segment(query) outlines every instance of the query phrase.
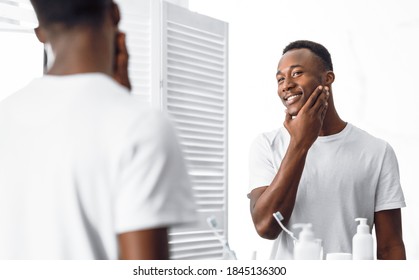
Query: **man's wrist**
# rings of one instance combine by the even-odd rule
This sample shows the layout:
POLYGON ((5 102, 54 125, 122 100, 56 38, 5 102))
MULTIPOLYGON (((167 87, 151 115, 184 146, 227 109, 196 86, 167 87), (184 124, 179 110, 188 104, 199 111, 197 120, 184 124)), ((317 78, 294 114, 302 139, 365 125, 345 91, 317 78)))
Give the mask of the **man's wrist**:
POLYGON ((298 141, 293 141, 293 139, 291 139, 288 149, 288 150, 293 152, 293 154, 295 153, 303 155, 306 155, 308 152, 311 146, 304 143, 296 142, 298 141))

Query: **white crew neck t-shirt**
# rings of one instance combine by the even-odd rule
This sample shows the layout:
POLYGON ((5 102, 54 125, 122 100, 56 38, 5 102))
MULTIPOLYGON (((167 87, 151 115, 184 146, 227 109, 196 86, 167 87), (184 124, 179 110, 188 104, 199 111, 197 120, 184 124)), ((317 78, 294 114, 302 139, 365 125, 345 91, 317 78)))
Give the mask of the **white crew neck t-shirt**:
POLYGON ((125 89, 104 74, 90 73, 64 76, 46 76, 36 80, 0 103, 0 259, 117 259, 119 255, 117 235, 126 232, 174 225, 194 221, 196 214, 189 179, 175 133, 170 123, 161 113, 147 109, 125 89))
MULTIPOLYGON (((352 253, 352 238, 356 231, 357 223, 353 220, 358 217, 367 218, 371 230, 374 219, 374 212, 391 209, 405 207, 404 197, 400 184, 398 164, 394 151, 389 144, 348 123, 340 133, 330 136, 318 137, 308 152, 305 165, 298 189, 295 206, 287 226, 291 230, 293 225, 299 223, 312 223, 315 237, 322 239, 324 254, 337 252, 352 253)), ((278 170, 289 145, 290 137, 288 131, 283 127, 277 130, 259 135, 253 142, 250 153, 250 189, 270 185, 278 170)), ((281 232, 275 242, 271 257, 278 259, 293 259, 293 241, 285 232, 281 232)))

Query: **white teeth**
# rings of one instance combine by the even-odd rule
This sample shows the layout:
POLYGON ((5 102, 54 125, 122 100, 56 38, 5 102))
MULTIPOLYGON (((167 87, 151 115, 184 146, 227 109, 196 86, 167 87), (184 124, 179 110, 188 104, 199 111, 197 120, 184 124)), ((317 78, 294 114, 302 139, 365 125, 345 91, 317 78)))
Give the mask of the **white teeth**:
POLYGON ((293 95, 289 97, 288 96, 287 101, 290 101, 299 96, 300 95, 293 95))

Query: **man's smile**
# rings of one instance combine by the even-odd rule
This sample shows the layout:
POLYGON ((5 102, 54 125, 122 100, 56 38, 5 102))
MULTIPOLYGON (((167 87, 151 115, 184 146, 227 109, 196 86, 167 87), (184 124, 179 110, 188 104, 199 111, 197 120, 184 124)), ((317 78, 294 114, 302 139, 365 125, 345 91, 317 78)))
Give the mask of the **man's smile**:
POLYGON ((284 97, 284 100, 287 106, 292 104, 296 102, 301 98, 302 94, 303 93, 294 93, 290 94, 284 97))

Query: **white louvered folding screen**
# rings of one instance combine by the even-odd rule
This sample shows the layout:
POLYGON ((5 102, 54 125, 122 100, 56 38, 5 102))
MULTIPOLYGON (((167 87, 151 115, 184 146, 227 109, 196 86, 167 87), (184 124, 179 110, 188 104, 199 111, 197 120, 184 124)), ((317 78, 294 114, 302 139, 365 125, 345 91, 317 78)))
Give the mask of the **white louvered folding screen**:
POLYGON ((218 223, 218 233, 226 238, 227 234, 227 132, 227 49, 228 27, 227 23, 201 15, 168 3, 163 2, 162 41, 162 69, 163 77, 162 108, 170 114, 177 128, 181 144, 188 166, 194 189, 194 195, 198 204, 200 218, 200 222, 197 227, 188 229, 173 229, 171 233, 171 255, 173 259, 223 259, 223 252, 221 244, 215 237, 206 223, 207 216, 215 216, 218 223))

